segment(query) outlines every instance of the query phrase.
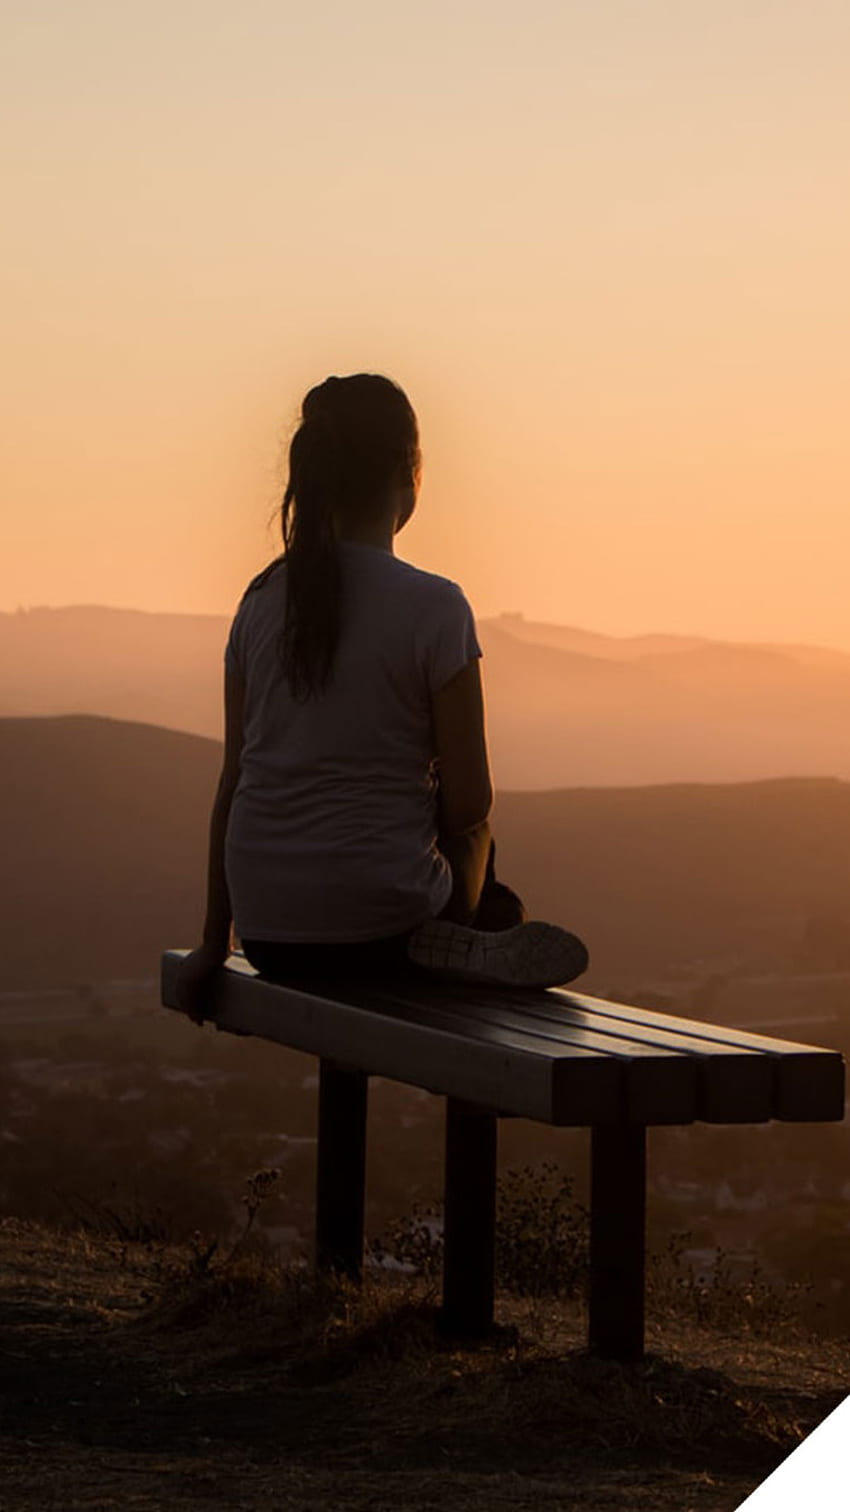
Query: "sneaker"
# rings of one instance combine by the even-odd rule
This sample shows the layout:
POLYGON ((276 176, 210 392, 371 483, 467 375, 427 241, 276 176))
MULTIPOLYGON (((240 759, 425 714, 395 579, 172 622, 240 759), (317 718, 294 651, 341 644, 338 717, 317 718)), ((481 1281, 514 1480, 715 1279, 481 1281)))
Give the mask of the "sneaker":
POLYGON ((502 931, 483 931, 441 919, 431 919, 419 926, 413 933, 408 944, 408 957, 414 963, 429 970, 476 982, 519 987, 543 987, 564 985, 583 973, 590 963, 587 949, 578 937, 557 926, 539 921, 530 921, 502 931))

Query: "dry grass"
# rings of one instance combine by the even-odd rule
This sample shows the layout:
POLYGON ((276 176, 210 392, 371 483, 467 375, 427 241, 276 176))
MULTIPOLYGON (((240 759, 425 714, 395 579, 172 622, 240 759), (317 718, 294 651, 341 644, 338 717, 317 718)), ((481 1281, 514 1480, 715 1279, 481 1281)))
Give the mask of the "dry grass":
POLYGON ((646 1362, 629 1367, 587 1357, 581 1304, 500 1299, 500 1328, 488 1343, 462 1349, 441 1336, 433 1287, 393 1277, 370 1278, 360 1291, 343 1283, 316 1283, 305 1272, 280 1270, 258 1255, 242 1252, 225 1265, 199 1264, 198 1254, 55 1233, 8 1221, 0 1227, 0 1331, 4 1347, 0 1506, 7 1512, 72 1508, 343 1509, 551 1509, 611 1512, 729 1512, 847 1394, 850 1378, 840 1343, 755 1344, 668 1320, 651 1327, 646 1362))

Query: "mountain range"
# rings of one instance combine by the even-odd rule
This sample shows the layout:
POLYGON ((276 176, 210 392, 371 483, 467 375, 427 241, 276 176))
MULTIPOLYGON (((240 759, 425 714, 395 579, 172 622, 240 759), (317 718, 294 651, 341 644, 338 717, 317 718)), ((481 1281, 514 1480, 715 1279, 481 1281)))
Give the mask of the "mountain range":
MULTIPOLYGON (((833 779, 789 779, 725 785, 687 785, 501 793, 494 812, 498 874, 521 891, 533 916, 548 917, 581 933, 590 947, 593 966, 582 984, 592 991, 620 990, 628 1000, 639 981, 678 975, 699 980, 726 972, 847 969, 850 961, 850 785, 833 779)), ((0 719, 0 829, 5 843, 0 877, 0 990, 6 991, 156 975, 162 949, 195 943, 202 922, 208 816, 222 753, 217 741, 148 725, 88 716, 0 719)))
MULTIPOLYGON (((730 782, 797 775, 850 776, 850 655, 822 648, 724 643, 690 637, 659 635, 619 638, 505 615, 480 622, 491 756, 497 787, 515 790, 680 782, 730 782)), ((222 726, 222 654, 229 624, 225 617, 150 613, 94 607, 35 609, 0 615, 0 716, 88 713, 147 723, 219 739, 222 726)))

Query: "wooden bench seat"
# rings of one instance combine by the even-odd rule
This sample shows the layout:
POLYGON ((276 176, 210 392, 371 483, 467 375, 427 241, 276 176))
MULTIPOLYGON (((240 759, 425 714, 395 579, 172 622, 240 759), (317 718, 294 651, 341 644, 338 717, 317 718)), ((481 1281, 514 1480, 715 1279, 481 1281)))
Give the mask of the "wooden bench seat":
MULTIPOLYGON (((646 1127, 667 1124, 842 1120, 844 1113, 844 1062, 839 1053, 631 1007, 560 989, 533 992, 434 981, 287 987, 264 981, 238 953, 217 973, 209 1010, 220 1030, 264 1038, 320 1057, 317 1201, 317 1262, 358 1274, 362 1262, 366 1109, 369 1074, 422 1087, 447 1099, 446 1150, 444 1315, 447 1327, 466 1334, 483 1333, 492 1323, 497 1117, 517 1116, 555 1125, 591 1127, 590 1348, 616 1358, 639 1358, 643 1350, 646 1127)), ((162 960, 162 1003, 176 1009, 175 978, 183 951, 168 951, 162 960)))

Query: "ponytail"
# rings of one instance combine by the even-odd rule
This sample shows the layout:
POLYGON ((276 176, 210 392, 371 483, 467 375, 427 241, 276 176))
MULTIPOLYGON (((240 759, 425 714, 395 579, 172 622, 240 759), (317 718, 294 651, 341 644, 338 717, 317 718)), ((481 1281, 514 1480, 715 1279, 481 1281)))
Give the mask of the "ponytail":
POLYGON ((340 569, 336 544, 335 515, 339 502, 339 471, 337 451, 330 428, 318 417, 304 420, 293 440, 290 452, 290 473, 282 508, 282 528, 286 565, 286 596, 281 648, 284 672, 294 697, 302 701, 323 690, 330 678, 340 630, 340 569))
POLYGON ((302 420, 290 446, 288 480, 280 513, 286 565, 285 609, 279 649, 284 672, 293 697, 302 702, 321 693, 330 681, 341 630, 341 575, 336 536, 340 520, 367 517, 398 477, 413 479, 420 465, 416 418, 404 392, 388 379, 367 373, 343 378, 331 377, 308 393, 302 405, 302 420))

